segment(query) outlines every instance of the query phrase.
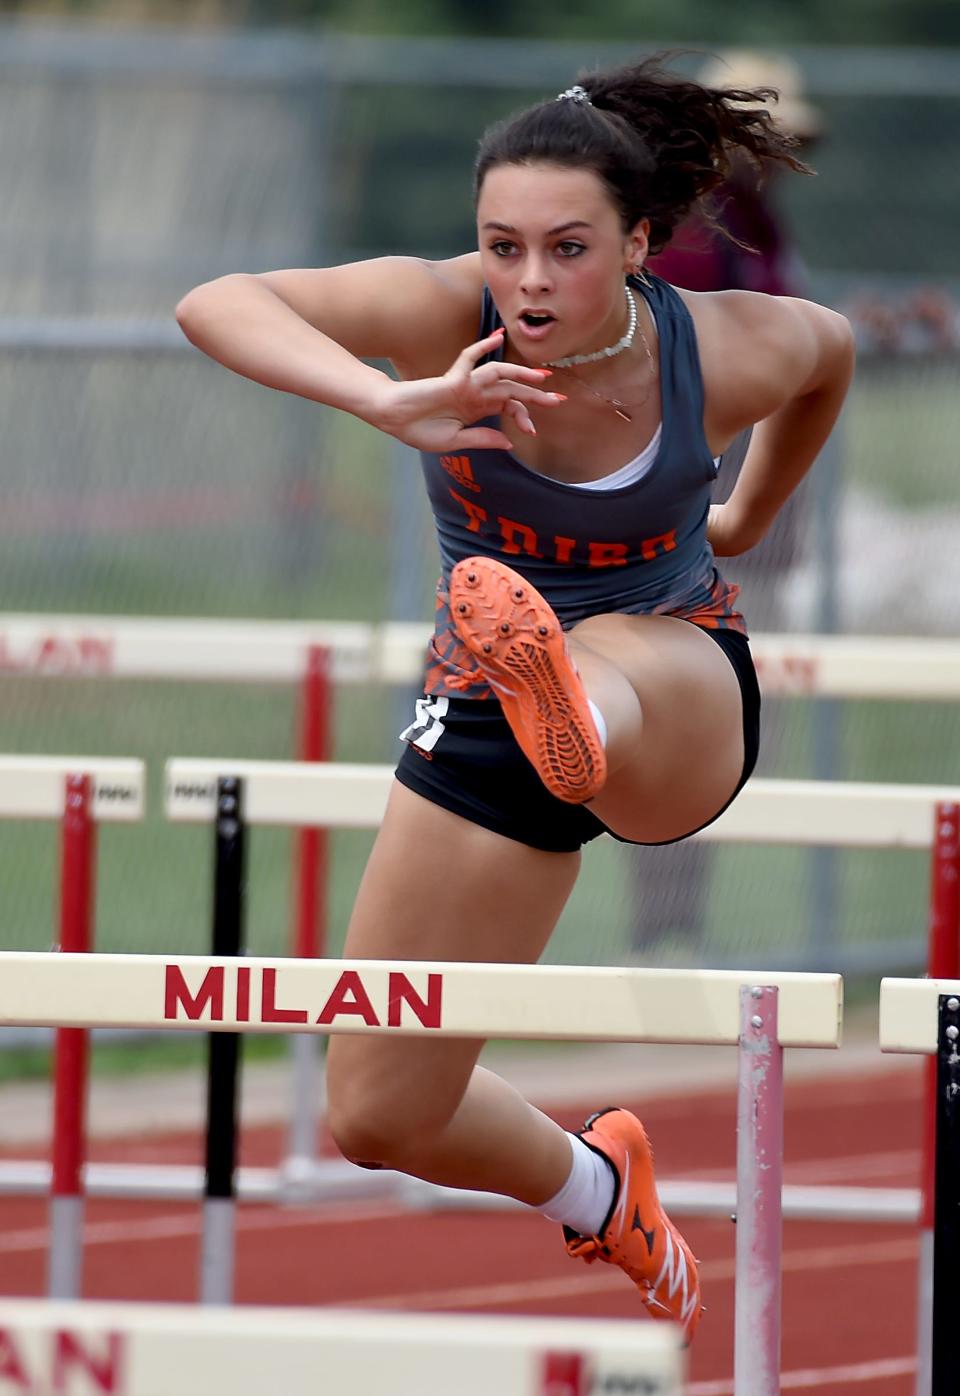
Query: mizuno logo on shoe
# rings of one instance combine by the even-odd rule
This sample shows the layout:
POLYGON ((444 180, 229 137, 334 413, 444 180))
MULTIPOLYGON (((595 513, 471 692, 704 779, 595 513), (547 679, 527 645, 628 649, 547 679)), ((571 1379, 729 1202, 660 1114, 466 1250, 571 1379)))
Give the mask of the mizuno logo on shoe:
POLYGON ((643 1228, 638 1206, 636 1206, 634 1216, 631 1225, 631 1231, 640 1230, 646 1242, 648 1248, 648 1252, 652 1257, 654 1246, 656 1228, 651 1228, 649 1231, 643 1228))
POLYGON ((686 1258, 682 1251, 675 1243, 668 1228, 665 1232, 666 1245, 664 1262, 653 1288, 653 1298, 679 1316, 680 1323, 685 1327, 696 1313, 699 1305, 699 1295, 695 1284, 691 1293, 689 1288, 686 1258), (665 1288, 665 1298, 661 1297, 665 1288))

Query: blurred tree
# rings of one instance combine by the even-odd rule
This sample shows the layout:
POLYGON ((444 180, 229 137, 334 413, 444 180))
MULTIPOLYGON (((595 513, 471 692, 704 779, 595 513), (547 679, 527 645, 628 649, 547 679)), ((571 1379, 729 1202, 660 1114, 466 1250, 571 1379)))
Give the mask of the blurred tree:
POLYGON ((832 0, 740 0, 739 5, 718 7, 715 0, 647 0, 640 14, 634 0, 604 0, 601 5, 561 8, 552 0, 526 0, 522 6, 506 0, 406 0, 401 7, 392 0, 223 0, 224 17, 255 24, 319 23, 341 31, 389 34, 418 34, 599 40, 624 38, 638 42, 744 44, 755 46, 806 43, 915 44, 960 44, 960 4, 955 0, 846 0, 841 6, 832 0))
POLYGON ((955 0, 799 0, 740 0, 736 6, 718 6, 715 0, 646 0, 640 15, 635 0, 605 0, 599 5, 563 8, 551 0, 525 0, 523 6, 503 0, 405 0, 401 6, 393 0, 0 0, 0 14, 27 16, 83 16, 109 21, 209 26, 218 23, 281 26, 315 24, 348 33, 603 40, 618 39, 641 43, 773 46, 808 43, 960 45, 960 4, 955 0))

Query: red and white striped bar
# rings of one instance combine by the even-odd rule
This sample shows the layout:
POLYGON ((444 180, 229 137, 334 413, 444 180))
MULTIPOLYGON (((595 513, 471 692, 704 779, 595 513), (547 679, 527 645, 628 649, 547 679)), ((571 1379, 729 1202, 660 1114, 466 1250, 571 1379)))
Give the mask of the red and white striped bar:
POLYGON ((782 1046, 836 1048, 841 1040, 842 982, 840 975, 767 972, 326 960, 99 954, 83 955, 1 952, 0 957, 0 1026, 52 1026, 291 1033, 392 1033, 431 1036, 737 1045, 740 1039, 740 986, 770 984, 779 989, 779 1040, 782 1046))
MULTIPOLYGON (((753 778, 725 813, 695 837, 718 842, 744 841, 776 844, 931 849, 935 837, 934 810, 937 804, 960 801, 960 787, 753 778)), ((373 828, 381 822, 393 781, 393 767, 368 764, 315 764, 217 759, 171 759, 166 766, 166 817, 177 822, 212 822, 215 814, 217 777, 226 774, 244 780, 246 818, 251 825, 320 826, 343 828, 373 828)))
MULTIPOLYGON (((332 649, 334 679, 339 682, 410 682, 420 676, 431 627, 420 623, 357 624, 346 622, 303 623, 40 614, 0 614, 0 673, 40 674, 55 677, 102 677, 295 682, 303 675, 305 654, 312 645, 332 649)), ((752 648, 765 694, 853 698, 940 700, 960 697, 960 643, 952 639, 759 634, 752 638, 752 648)))
POLYGON ((289 1396, 384 1396, 385 1392, 429 1396, 586 1396, 600 1392, 643 1392, 645 1396, 681 1396, 685 1363, 673 1325, 574 1319, 369 1315, 358 1312, 253 1308, 193 1308, 185 1306, 91 1303, 63 1304, 0 1299, 0 1381, 7 1390, 45 1396, 69 1392, 127 1396, 258 1396, 275 1389, 289 1396))

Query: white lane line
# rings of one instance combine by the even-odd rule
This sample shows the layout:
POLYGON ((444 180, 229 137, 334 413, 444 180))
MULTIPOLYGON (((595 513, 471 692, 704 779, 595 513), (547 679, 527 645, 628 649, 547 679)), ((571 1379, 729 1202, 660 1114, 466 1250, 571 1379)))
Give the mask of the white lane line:
MULTIPOLYGON (((599 1273, 587 1273, 584 1266, 584 1273, 536 1280, 438 1290, 408 1292, 362 1299, 363 1307, 411 1310, 471 1309, 566 1298, 601 1291, 621 1289, 626 1282, 617 1268, 611 1266, 599 1273)), ((791 1250, 783 1253, 781 1269, 786 1273, 825 1268, 857 1267, 873 1262, 911 1261, 917 1258, 918 1238, 911 1236, 893 1241, 791 1250)), ((736 1263, 732 1257, 702 1262, 698 1270, 703 1282, 732 1280, 736 1263)))
MULTIPOLYGON (((236 1230, 249 1232, 357 1223, 401 1216, 394 1202, 377 1207, 370 1205, 360 1208, 331 1208, 329 1214, 318 1215, 315 1211, 267 1209, 254 1212, 238 1209, 235 1219, 236 1230)), ((173 1239, 198 1236, 202 1231, 202 1217, 195 1212, 123 1221, 106 1221, 87 1223, 83 1230, 83 1246, 173 1239)), ((50 1231, 46 1225, 0 1234, 0 1253, 22 1253, 46 1249, 50 1242, 50 1231)))
MULTIPOLYGON (((856 1180, 888 1176, 918 1178, 921 1166, 921 1153, 918 1148, 881 1153, 873 1152, 827 1159, 785 1162, 785 1180, 786 1184, 838 1184, 852 1179, 856 1180)), ((704 1181, 719 1182, 735 1182, 735 1170, 729 1165, 723 1168, 704 1167, 670 1174, 671 1180, 686 1182, 704 1181)))
MULTIPOLYGON (((904 1357, 829 1368, 795 1370, 781 1374, 780 1387, 781 1391, 817 1388, 826 1385, 837 1386, 873 1383, 912 1374, 916 1371, 917 1363, 914 1357, 904 1357)), ((685 1396, 734 1396, 733 1379, 699 1381, 685 1387, 685 1396)))

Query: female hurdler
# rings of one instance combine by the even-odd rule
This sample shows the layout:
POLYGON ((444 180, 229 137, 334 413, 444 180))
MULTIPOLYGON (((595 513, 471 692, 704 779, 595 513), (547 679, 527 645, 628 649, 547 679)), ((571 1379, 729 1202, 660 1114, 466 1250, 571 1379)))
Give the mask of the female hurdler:
MULTIPOLYGON (((350 922, 344 953, 350 958, 532 962, 542 953, 578 873, 580 845, 604 832, 639 844, 678 841, 713 820, 742 787, 757 757, 759 698, 742 616, 712 560, 755 545, 816 457, 838 415, 852 372, 852 337, 845 319, 813 303, 742 292, 681 293, 642 270, 686 213, 723 178, 732 154, 801 167, 754 93, 711 90, 662 70, 654 60, 599 74, 495 127, 483 139, 475 172, 479 251, 441 262, 391 257, 332 268, 228 276, 189 292, 177 312, 187 338, 225 366, 254 380, 349 412, 420 451, 442 552, 437 624, 425 689, 350 922), (728 504, 709 507, 717 459, 741 430, 756 425, 746 461, 728 504), (390 360, 395 379, 364 361, 390 360)), ((481 1042, 336 1036, 328 1057, 330 1127, 346 1157, 448 1185, 510 1195, 562 1223, 569 1255, 621 1265, 652 1315, 675 1319, 692 1338, 702 1308, 695 1260, 658 1203, 650 1147, 640 1122, 626 1110, 606 1108, 570 1135, 477 1062, 481 1042)))

